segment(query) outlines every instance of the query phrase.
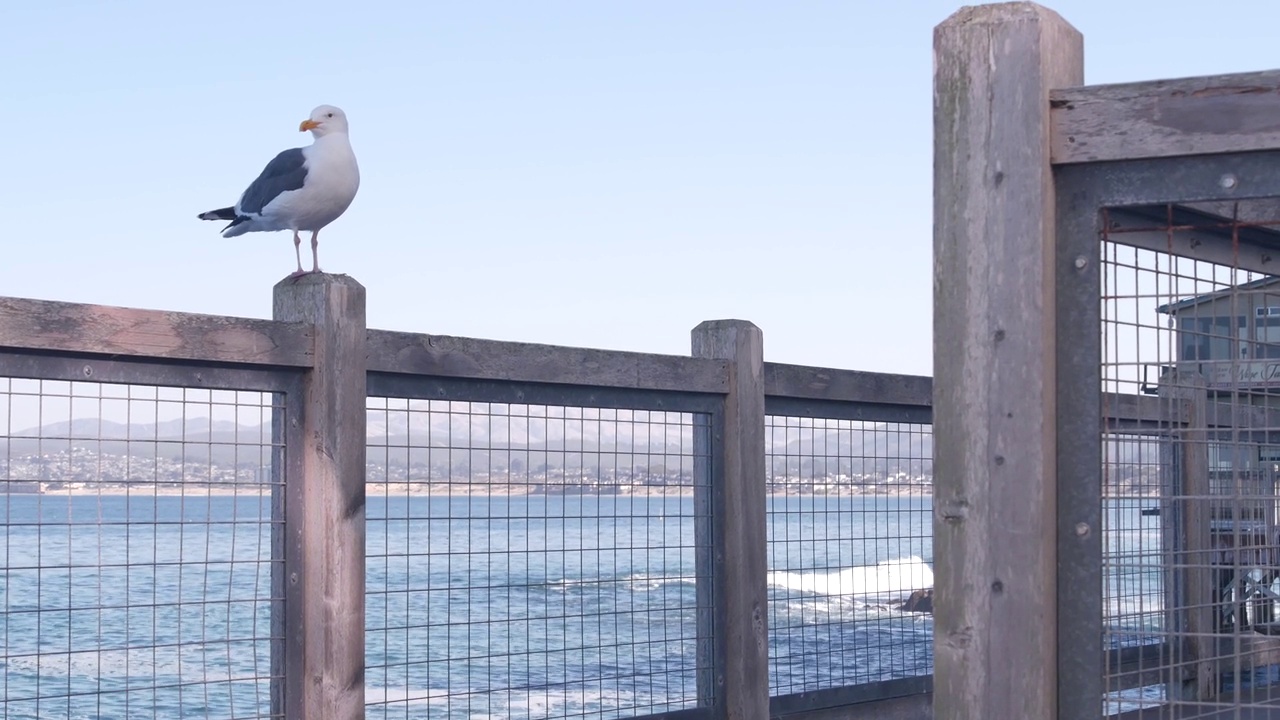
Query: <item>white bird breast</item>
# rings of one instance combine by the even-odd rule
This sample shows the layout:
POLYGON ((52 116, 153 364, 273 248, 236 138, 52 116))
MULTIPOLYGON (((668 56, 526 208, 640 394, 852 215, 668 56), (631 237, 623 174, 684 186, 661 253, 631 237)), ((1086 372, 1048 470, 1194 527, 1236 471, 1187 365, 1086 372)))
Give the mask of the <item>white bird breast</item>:
POLYGON ((304 148, 308 172, 303 188, 281 194, 264 209, 264 219, 272 218, 285 229, 294 229, 302 231, 317 231, 341 216, 350 205, 358 190, 360 177, 356 158, 345 135, 336 133, 319 139, 311 146, 304 148))

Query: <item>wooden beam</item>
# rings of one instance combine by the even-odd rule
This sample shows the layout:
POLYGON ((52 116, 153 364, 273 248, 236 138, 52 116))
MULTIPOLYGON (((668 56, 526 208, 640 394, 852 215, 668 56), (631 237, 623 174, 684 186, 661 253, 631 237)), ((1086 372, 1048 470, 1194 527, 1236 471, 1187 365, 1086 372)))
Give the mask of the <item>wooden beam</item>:
POLYGON ((725 393, 728 387, 728 364, 726 360, 579 348, 398 332, 370 330, 368 334, 368 370, 379 372, 493 380, 711 393, 725 393))
POLYGON ((288 367, 309 367, 312 362, 312 329, 308 324, 48 301, 0 297, 0 349, 67 353, 288 367))
POLYGON ((1188 403, 1171 398, 1123 393, 1102 393, 1102 410, 1104 423, 1115 422, 1125 422, 1140 425, 1148 425, 1154 429, 1165 429, 1172 430, 1185 424, 1188 419, 1188 403))
POLYGON ((825 711, 843 711, 843 715, 833 716, 847 718, 880 718, 878 711, 895 704, 894 700, 913 698, 918 702, 911 706, 926 711, 925 718, 930 718, 928 699, 932 692, 933 684, 931 675, 923 675, 837 686, 770 697, 770 715, 772 720, 805 719, 822 716, 825 711))
POLYGON ((1055 194, 1049 155, 1049 89, 1082 84, 1082 37, 1054 12, 1029 2, 964 7, 935 30, 934 333, 934 380, 935 716, 940 720, 1007 718, 1057 718, 1056 487, 1055 269, 1055 194), (1018 589, 1039 588, 1029 596, 1018 589))
POLYGON ((366 338, 364 287, 345 275, 312 274, 282 281, 275 287, 274 312, 276 319, 315 325, 315 367, 302 378, 300 392, 285 397, 287 422, 282 430, 286 440, 285 494, 284 707, 286 720, 321 718, 352 720, 364 717, 365 607, 366 338))
POLYGON ((746 321, 725 320, 703 322, 692 331, 692 355, 729 361, 729 381, 721 424, 713 429, 712 446, 721 450, 713 455, 712 501, 714 660, 715 695, 718 717, 736 720, 767 720, 769 713, 768 635, 767 545, 765 427, 765 399, 763 379, 763 342, 761 329, 746 321))
POLYGON ((850 402, 862 402, 922 406, 932 405, 932 378, 927 377, 833 369, 774 363, 764 363, 765 394, 770 396, 850 402))
POLYGON ((1050 148, 1053 163, 1060 164, 1280 149, 1280 71, 1261 72, 1058 89, 1050 92, 1052 131, 1050 148))
POLYGON ((1265 433, 1280 434, 1280 408, 1243 402, 1222 401, 1211 399, 1206 403, 1205 414, 1206 427, 1228 429, 1238 433, 1242 439, 1254 436, 1257 443, 1264 444, 1276 444, 1273 440, 1265 439, 1265 433), (1262 433, 1264 437, 1256 437, 1257 433, 1262 433))
MULTIPOLYGON (((1176 372, 1162 379, 1161 394, 1185 402, 1189 409, 1188 423, 1174 434, 1176 486, 1165 489, 1166 500, 1176 506, 1178 511, 1169 515, 1180 520, 1172 551, 1165 554, 1166 577, 1174 580, 1167 609, 1169 627, 1178 629, 1171 637, 1177 647, 1188 647, 1195 678, 1190 681, 1171 679, 1168 694, 1170 700, 1209 700, 1217 695, 1216 637, 1215 615, 1219 610, 1210 525, 1209 443, 1206 410, 1209 403, 1204 379, 1196 372, 1176 372)), ((1187 659, 1177 658, 1178 663, 1186 663, 1187 659)))
MULTIPOLYGON (((1102 393, 1102 404, 1105 428, 1108 422, 1128 423, 1134 426, 1171 433, 1182 429, 1193 421, 1193 410, 1208 429, 1223 428, 1247 435, 1251 433, 1280 433, 1280 408, 1246 403, 1209 399, 1198 408, 1188 399, 1167 394, 1159 396, 1118 393, 1102 393)), ((1258 440, 1264 444, 1273 444, 1269 441, 1258 440)))

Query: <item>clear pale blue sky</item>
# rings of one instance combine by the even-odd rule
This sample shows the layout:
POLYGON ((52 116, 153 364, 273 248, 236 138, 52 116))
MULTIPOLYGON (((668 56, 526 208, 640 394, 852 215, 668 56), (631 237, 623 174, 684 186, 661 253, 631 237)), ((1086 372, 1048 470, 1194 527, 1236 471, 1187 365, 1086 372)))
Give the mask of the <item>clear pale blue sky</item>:
MULTIPOLYGON (((230 204, 277 150, 310 142, 296 128, 316 104, 333 103, 347 110, 364 180, 348 214, 320 233, 323 268, 352 275, 368 287, 371 327, 675 354, 688 353, 690 329, 703 319, 743 317, 763 327, 769 360, 882 371, 931 372, 931 29, 962 3, 919 0, 868 2, 309 2, 75 2, 8 3, 0 14, 0 129, 7 140, 0 175, 4 232, 0 295, 260 317, 270 314, 271 286, 294 268, 289 234, 256 234, 225 240, 196 213, 230 204)), ((1086 81, 1100 83, 1266 69, 1279 65, 1280 2, 1064 0, 1050 5, 1086 34, 1086 81)))

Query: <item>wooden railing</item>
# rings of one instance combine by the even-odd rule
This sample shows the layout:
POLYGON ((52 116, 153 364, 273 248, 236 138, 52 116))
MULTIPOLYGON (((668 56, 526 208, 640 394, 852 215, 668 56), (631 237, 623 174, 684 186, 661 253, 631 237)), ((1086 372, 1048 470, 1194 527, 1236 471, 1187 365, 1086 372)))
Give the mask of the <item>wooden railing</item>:
POLYGON ((693 330, 691 357, 564 347, 365 329, 363 287, 346 276, 312 275, 282 281, 275 289, 275 320, 264 320, 0 298, 0 375, 95 381, 257 388, 285 394, 284 411, 275 421, 275 443, 282 448, 281 532, 276 544, 283 561, 277 581, 282 600, 272 613, 282 645, 273 661, 282 680, 274 693, 274 709, 289 718, 364 717, 366 396, 406 388, 421 395, 425 378, 442 390, 476 398, 568 393, 575 403, 616 405, 631 398, 673 409, 704 408, 711 416, 709 494, 694 499, 709 508, 713 522, 702 528, 710 552, 699 560, 698 581, 712 607, 699 621, 699 706, 670 717, 798 718, 813 717, 875 717, 889 709, 914 708, 906 717, 927 717, 931 679, 924 676, 770 698, 769 691, 766 558, 765 413, 919 423, 930 422, 931 379, 763 362, 762 332, 751 323, 733 320, 705 322, 693 330))

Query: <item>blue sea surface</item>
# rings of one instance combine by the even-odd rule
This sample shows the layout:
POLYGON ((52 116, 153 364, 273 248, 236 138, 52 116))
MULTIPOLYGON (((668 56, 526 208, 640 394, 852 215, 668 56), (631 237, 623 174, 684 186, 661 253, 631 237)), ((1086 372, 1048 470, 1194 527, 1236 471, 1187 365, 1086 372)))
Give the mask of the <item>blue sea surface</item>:
MULTIPOLYGON (((367 697, 372 718, 623 717, 691 706, 698 702, 699 617, 706 621, 710 597, 696 588, 698 538, 693 498, 595 495, 519 496, 369 496, 366 587, 367 697)), ((272 598, 271 501, 267 496, 0 495, 5 527, 0 546, 6 564, 0 588, 3 718, 257 718, 271 711, 272 598)), ((933 578, 929 497, 809 497, 769 498, 771 682, 777 692, 794 692, 931 673, 931 617, 896 609, 913 588, 933 578)))

